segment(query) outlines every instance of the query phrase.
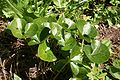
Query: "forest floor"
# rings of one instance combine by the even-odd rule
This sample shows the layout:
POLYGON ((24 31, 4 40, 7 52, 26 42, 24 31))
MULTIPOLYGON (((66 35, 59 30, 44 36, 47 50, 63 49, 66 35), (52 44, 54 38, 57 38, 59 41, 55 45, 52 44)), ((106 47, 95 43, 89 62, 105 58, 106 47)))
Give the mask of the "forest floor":
MULTIPOLYGON (((38 46, 29 46, 25 44, 27 43, 23 40, 18 39, 12 36, 12 34, 8 34, 9 30, 8 32, 6 28, 7 24, 7 20, 0 18, 0 80, 6 80, 10 78, 10 76, 12 76, 14 75, 11 73, 15 73, 21 77, 22 79, 27 80, 37 80, 38 76, 42 75, 41 79, 39 77, 39 80, 46 80, 45 78, 50 79, 48 78, 54 76, 54 71, 53 73, 50 68, 49 69, 50 63, 46 63, 42 61, 38 58, 36 56, 37 51, 36 48, 38 46), (36 64, 40 64, 39 70, 36 65, 36 64), (48 74, 53 74, 53 75, 46 75, 48 74)), ((101 40, 105 38, 109 38, 111 41, 112 42, 111 49, 113 53, 108 61, 109 64, 112 64, 112 61, 115 59, 120 59, 120 27, 116 27, 116 26, 109 27, 102 23, 100 23, 98 28, 99 36, 99 40, 101 40)))

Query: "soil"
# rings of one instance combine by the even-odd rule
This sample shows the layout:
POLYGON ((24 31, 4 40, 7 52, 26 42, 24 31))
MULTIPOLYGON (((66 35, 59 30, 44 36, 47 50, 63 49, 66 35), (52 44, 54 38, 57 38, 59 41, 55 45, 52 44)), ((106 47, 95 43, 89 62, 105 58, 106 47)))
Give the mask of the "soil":
MULTIPOLYGON (((41 61, 38 57, 36 57, 37 49, 38 45, 29 47, 24 40, 16 39, 18 38, 13 37, 10 31, 6 29, 7 23, 9 23, 5 19, 0 17, 0 80, 10 80, 11 76, 13 77, 14 73, 21 77, 24 80, 48 80, 52 78, 55 74, 51 69, 51 67, 50 69, 51 63, 49 63, 41 61)), ((104 24, 105 23, 100 23, 98 29, 99 35, 98 39, 101 40, 107 37, 108 39, 109 37, 112 42, 112 46, 111 48, 113 52, 113 56, 112 54, 111 57, 108 62, 109 63, 111 64, 114 59, 120 59, 120 28, 118 27, 109 27, 104 24)))

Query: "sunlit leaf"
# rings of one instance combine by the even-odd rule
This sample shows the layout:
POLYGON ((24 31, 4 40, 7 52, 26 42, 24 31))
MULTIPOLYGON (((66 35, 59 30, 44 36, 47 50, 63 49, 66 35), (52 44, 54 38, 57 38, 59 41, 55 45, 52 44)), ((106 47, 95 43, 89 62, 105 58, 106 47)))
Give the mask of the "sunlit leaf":
POLYGON ((110 53, 108 47, 98 41, 94 41, 90 47, 90 45, 86 45, 84 48, 84 51, 88 58, 93 62, 99 64, 104 62, 108 60, 110 55, 110 53))
POLYGON ((24 32, 25 37, 29 38, 30 37, 34 36, 37 32, 38 30, 38 26, 36 24, 32 23, 28 23, 25 27, 25 34, 24 32))
POLYGON ((38 55, 37 56, 41 59, 45 61, 52 62, 57 60, 57 59, 54 55, 53 53, 47 45, 45 41, 39 45, 38 50, 38 55))
POLYGON ((86 35, 90 37, 91 38, 93 38, 97 36, 97 30, 93 27, 89 24, 91 23, 88 23, 88 22, 84 25, 82 35, 86 35))
POLYGON ((26 24, 26 21, 24 20, 25 19, 15 18, 8 27, 8 29, 10 29, 11 30, 13 35, 18 38, 24 38, 23 34, 23 30, 26 24))

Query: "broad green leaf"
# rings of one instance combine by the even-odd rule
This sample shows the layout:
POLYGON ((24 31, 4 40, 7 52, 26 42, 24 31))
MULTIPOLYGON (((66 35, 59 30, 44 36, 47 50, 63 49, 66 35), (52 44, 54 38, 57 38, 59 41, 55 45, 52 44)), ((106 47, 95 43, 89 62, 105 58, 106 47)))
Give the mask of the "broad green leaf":
POLYGON ((56 22, 57 21, 56 16, 58 15, 54 14, 51 14, 48 18, 47 16, 47 20, 50 24, 52 22, 56 22))
POLYGON ((116 68, 120 69, 120 60, 114 60, 113 62, 113 66, 116 68))
POLYGON ((45 41, 39 45, 38 50, 38 55, 37 56, 44 61, 51 62, 58 60, 57 59, 54 55, 53 53, 47 45, 45 41))
POLYGON ((51 31, 54 37, 59 40, 62 36, 62 27, 58 24, 54 22, 52 22, 50 28, 51 26, 51 31))
POLYGON ((78 20, 76 23, 76 25, 80 33, 80 37, 81 35, 83 38, 83 35, 85 40, 89 42, 89 39, 92 38, 96 37, 97 35, 97 29, 96 31, 95 27, 91 26, 89 22, 85 23, 87 22, 84 20, 78 20), (87 35, 88 37, 88 38, 85 36, 84 35, 87 35))
POLYGON ((14 80, 22 80, 20 77, 15 74, 14 75, 14 80))
POLYGON ((63 29, 61 35, 62 33, 62 37, 58 40, 58 44, 64 46, 65 46, 65 39, 67 41, 71 36, 71 34, 69 33, 65 33, 63 29))
POLYGON ((93 62, 99 64, 104 62, 108 60, 110 55, 110 53, 108 47, 98 41, 94 41, 91 46, 89 45, 85 45, 84 47, 84 51, 87 57, 93 62))
POLYGON ((83 29, 82 35, 86 35, 90 37, 91 38, 93 38, 97 36, 97 31, 94 26, 93 28, 90 24, 90 23, 87 22, 84 26, 83 29))
POLYGON ((101 44, 100 41, 97 40, 92 43, 94 44, 91 44, 91 46, 93 50, 92 54, 90 55, 94 55, 98 54, 98 52, 100 48, 101 44))
POLYGON ((120 79, 120 69, 116 68, 112 66, 110 67, 110 71, 109 71, 111 75, 115 78, 120 79))
POLYGON ((11 30, 13 35, 18 38, 24 38, 23 33, 22 35, 23 31, 23 30, 26 24, 26 21, 24 19, 16 18, 10 23, 12 24, 8 25, 8 29, 10 29, 11 30))
POLYGON ((78 20, 76 23, 76 25, 80 33, 82 34, 84 25, 86 24, 86 21, 84 20, 78 20))
POLYGON ((91 26, 91 30, 88 36, 91 38, 95 38, 97 35, 97 31, 95 27, 91 26))
POLYGON ((79 63, 82 63, 83 57, 81 52, 79 51, 81 50, 80 46, 76 45, 75 45, 71 51, 70 57, 71 61, 79 63))
POLYGON ((79 66, 73 62, 70 62, 70 64, 72 71, 74 74, 75 75, 77 75, 79 72, 79 66))
MULTIPOLYGON (((73 45, 76 45, 77 42, 76 41, 74 38, 71 37, 73 36, 69 37, 67 40, 67 37, 66 37, 65 42, 65 46, 61 47, 63 48, 61 49, 66 51, 71 49, 75 46, 73 45)), ((64 35, 66 36, 68 35, 64 35)))
POLYGON ((29 38, 33 36, 37 33, 38 29, 38 26, 36 24, 32 23, 28 23, 25 27, 25 33, 24 34, 26 38, 29 38))

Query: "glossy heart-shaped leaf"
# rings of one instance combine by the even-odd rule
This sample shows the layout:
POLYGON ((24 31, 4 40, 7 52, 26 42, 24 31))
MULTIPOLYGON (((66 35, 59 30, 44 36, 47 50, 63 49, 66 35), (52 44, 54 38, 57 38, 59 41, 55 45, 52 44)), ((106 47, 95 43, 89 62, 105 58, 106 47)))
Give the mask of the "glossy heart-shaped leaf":
POLYGON ((94 41, 91 46, 89 45, 85 45, 84 47, 84 51, 87 57, 93 62, 99 64, 104 62, 108 60, 110 55, 109 48, 105 45, 98 41, 94 41))
POLYGON ((80 35, 85 37, 85 39, 87 38, 83 35, 87 35, 89 38, 93 38, 97 36, 97 29, 96 31, 95 27, 91 26, 89 22, 85 23, 87 22, 83 20, 78 20, 76 23, 76 25, 80 33, 80 35))
POLYGON ((26 21, 24 19, 16 18, 10 23, 12 24, 8 25, 8 29, 10 29, 11 30, 13 35, 18 38, 24 38, 23 34, 23 30, 26 24, 26 21))
POLYGON ((47 45, 45 41, 41 43, 38 48, 38 55, 37 56, 41 59, 48 62, 52 62, 57 60, 57 59, 54 55, 53 53, 47 45))
POLYGON ((29 38, 33 36, 37 33, 38 29, 38 26, 36 24, 32 23, 28 23, 25 27, 25 30, 24 34, 26 38, 29 38))

